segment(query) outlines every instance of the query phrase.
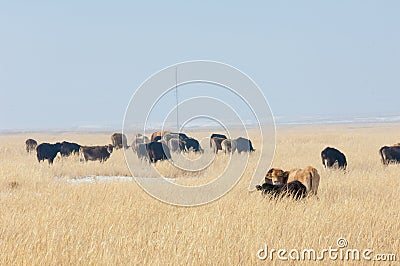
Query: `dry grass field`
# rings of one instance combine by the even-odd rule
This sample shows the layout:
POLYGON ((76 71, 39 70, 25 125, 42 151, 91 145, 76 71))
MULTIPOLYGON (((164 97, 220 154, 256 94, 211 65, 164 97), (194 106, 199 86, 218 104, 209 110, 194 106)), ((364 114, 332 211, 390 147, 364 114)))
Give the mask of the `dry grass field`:
MULTIPOLYGON (((337 249, 337 239, 343 236, 348 242, 347 248, 363 250, 370 249, 376 254, 396 254, 397 262, 361 262, 368 265, 394 265, 400 261, 400 165, 392 165, 385 167, 381 164, 378 151, 381 146, 400 142, 400 124, 376 124, 369 125, 285 126, 277 127, 277 143, 273 167, 287 169, 311 165, 317 168, 321 176, 318 198, 313 197, 297 202, 290 199, 272 200, 266 199, 256 192, 250 193, 247 189, 250 178, 250 170, 256 166, 251 154, 247 171, 237 185, 221 199, 199 207, 177 207, 160 202, 147 194, 133 181, 81 183, 68 183, 63 180, 91 175, 130 175, 122 150, 115 151, 105 163, 94 162, 80 163, 78 157, 56 159, 53 166, 43 163, 38 163, 34 154, 27 154, 24 148, 24 140, 30 136, 40 142, 73 141, 86 145, 101 145, 110 143, 110 134, 82 134, 76 133, 54 134, 20 134, 0 136, 0 265, 112 265, 116 264, 165 265, 259 265, 288 263, 280 261, 275 252, 273 259, 260 260, 256 253, 267 244, 269 249, 314 249, 318 251, 331 247, 337 249), (348 161, 348 170, 345 174, 338 171, 323 171, 319 152, 327 146, 336 147, 346 154, 348 161)), ((214 179, 225 167, 226 155, 219 153, 213 164, 205 170, 191 176, 173 168, 166 162, 157 163, 157 168, 168 177, 180 177, 179 183, 201 183, 214 179)), ((344 265, 360 263, 356 261, 345 261, 337 259, 335 264, 344 265)), ((333 264, 328 256, 317 264, 333 264)), ((306 261, 290 261, 292 265, 311 264, 306 261)), ((208 134, 204 132, 188 133, 199 138, 208 134)), ((260 143, 256 138, 253 142, 256 150, 260 143)), ((236 156, 233 160, 241 160, 240 156, 236 156)))

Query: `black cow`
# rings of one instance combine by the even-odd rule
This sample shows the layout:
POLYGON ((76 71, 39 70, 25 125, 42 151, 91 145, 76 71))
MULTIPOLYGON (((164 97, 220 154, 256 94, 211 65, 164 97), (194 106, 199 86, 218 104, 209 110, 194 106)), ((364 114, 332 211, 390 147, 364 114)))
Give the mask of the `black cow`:
POLYGON ((382 160, 382 162, 384 165, 388 165, 390 163, 400 163, 400 146, 394 145, 396 146, 385 146, 381 148, 380 148, 379 152, 382 160))
POLYGON ((46 159, 47 159, 49 164, 53 164, 54 159, 57 155, 58 151, 59 153, 61 148, 61 143, 58 142, 54 144, 44 143, 41 144, 36 147, 37 154, 37 158, 39 162, 43 161, 46 159))
POLYGON ((163 138, 167 144, 169 140, 173 138, 177 139, 178 138, 183 141, 190 138, 185 134, 183 133, 168 133, 163 136, 163 138))
POLYGON ((185 143, 185 147, 187 151, 193 150, 195 152, 203 152, 203 150, 200 145, 198 141, 196 139, 192 138, 188 138, 183 142, 185 143))
POLYGON ((293 181, 286 184, 276 185, 270 184, 272 183, 267 182, 262 185, 257 185, 256 188, 257 190, 262 191, 263 195, 268 195, 272 198, 280 197, 285 196, 290 196, 297 200, 304 198, 307 194, 307 190, 305 186, 299 181, 293 181))
POLYGON ((76 143, 72 143, 64 141, 61 143, 61 147, 60 152, 61 156, 66 157, 72 154, 78 154, 81 146, 80 145, 76 143))
POLYGON ((89 161, 87 160, 94 161, 98 160, 101 162, 105 162, 110 156, 113 150, 113 145, 109 144, 111 145, 99 146, 81 146, 79 150, 79 153, 80 161, 89 161))
POLYGON ((155 136, 153 141, 156 142, 161 140, 163 138, 160 136, 156 136, 156 138, 155 136))
POLYGON ((325 169, 326 168, 336 168, 345 170, 347 166, 347 163, 345 155, 341 152, 335 148, 327 147, 321 153, 322 163, 325 169))
POLYGON ((128 147, 127 143, 127 139, 125 135, 121 133, 113 133, 111 137, 112 144, 115 149, 119 149, 123 148, 127 149, 128 147))
POLYGON ((155 163, 159 160, 161 160, 170 159, 171 157, 170 151, 167 145, 162 142, 150 142, 152 143, 145 144, 149 160, 151 161, 149 162, 155 163))
POLYGON ((37 146, 37 142, 33 139, 27 139, 25 142, 26 150, 29 154, 30 152, 35 150, 37 146))
POLYGON ((210 138, 210 148, 214 147, 213 146, 213 138, 217 138, 226 139, 228 138, 224 135, 222 134, 219 134, 213 133, 210 138))
POLYGON ((244 138, 240 137, 235 140, 236 142, 236 148, 239 154, 242 152, 253 152, 255 151, 252 145, 252 144, 251 140, 244 138))

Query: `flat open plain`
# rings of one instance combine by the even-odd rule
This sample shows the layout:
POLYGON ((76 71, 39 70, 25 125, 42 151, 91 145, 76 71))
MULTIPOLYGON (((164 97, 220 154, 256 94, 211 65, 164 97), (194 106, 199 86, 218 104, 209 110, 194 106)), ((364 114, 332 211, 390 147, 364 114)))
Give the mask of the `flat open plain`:
MULTIPOLYGON (((199 207, 177 207, 160 202, 147 194, 133 181, 81 183, 71 183, 58 181, 94 175, 109 176, 130 176, 122 150, 115 151, 105 163, 94 162, 80 163, 78 156, 56 159, 53 166, 38 162, 34 154, 27 154, 24 145, 25 139, 33 138, 40 142, 72 141, 85 145, 102 145, 110 143, 110 134, 72 133, 53 134, 33 133, 0 135, 0 265, 34 264, 61 265, 143 264, 153 265, 265 265, 270 260, 262 261, 257 258, 257 251, 267 244, 269 249, 314 249, 318 251, 332 247, 337 248, 337 239, 343 237, 349 242, 347 247, 361 250, 370 249, 375 253, 397 253, 397 261, 400 261, 400 165, 382 166, 378 151, 380 147, 400 142, 400 124, 351 124, 343 125, 281 126, 277 128, 276 152, 272 166, 287 169, 311 165, 317 168, 321 176, 318 198, 313 197, 297 202, 290 199, 274 200, 265 199, 257 192, 250 193, 247 189, 251 173, 246 171, 237 185, 221 199, 199 207), (348 172, 323 171, 320 153, 327 146, 336 147, 346 154, 348 162, 348 172)), ((179 178, 178 182, 199 184, 215 179, 224 168, 228 156, 220 153, 210 167, 198 173, 186 174, 165 162, 157 163, 157 167, 166 177, 179 178)), ((251 158, 257 155, 260 139, 252 139, 256 152, 250 156, 248 169, 255 168, 256 162, 251 158)), ((188 134, 198 138, 209 136, 207 132, 200 131, 188 134)), ((327 254, 322 264, 333 264, 327 254)), ((280 263, 275 253, 272 262, 280 263)), ((337 259, 338 265, 350 263, 337 259)), ((241 156, 234 156, 231 160, 240 160, 241 156)), ((307 260, 295 264, 310 264, 307 260)))

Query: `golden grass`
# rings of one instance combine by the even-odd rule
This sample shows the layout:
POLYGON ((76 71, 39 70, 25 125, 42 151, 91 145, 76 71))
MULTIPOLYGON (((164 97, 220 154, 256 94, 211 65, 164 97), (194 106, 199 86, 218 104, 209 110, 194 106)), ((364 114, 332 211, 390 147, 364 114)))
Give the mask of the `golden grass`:
MULTIPOLYGON (((256 163, 250 160, 248 169, 239 183, 226 195, 219 200, 199 207, 176 207, 159 202, 141 190, 135 182, 108 182, 73 184, 55 181, 53 177, 70 178, 91 175, 130 175, 121 150, 114 152, 109 160, 102 164, 98 162, 80 163, 78 157, 56 159, 53 166, 43 163, 39 164, 33 154, 25 154, 24 145, 25 138, 32 137, 38 140, 52 142, 64 140, 73 141, 87 145, 102 145, 110 142, 110 135, 69 133, 58 135, 33 134, 0 136, 0 265, 34 264, 63 265, 147 264, 152 265, 246 265, 265 264, 270 261, 260 261, 255 253, 266 244, 271 248, 299 249, 312 248, 318 250, 336 246, 336 240, 340 237, 346 237, 350 248, 371 249, 376 253, 397 253, 397 261, 400 261, 400 207, 398 203, 400 192, 399 165, 384 167, 380 162, 378 151, 381 146, 399 142, 400 124, 383 125, 282 127, 277 129, 277 147, 273 166, 287 169, 312 165, 319 170, 321 177, 319 199, 311 198, 298 202, 288 199, 273 201, 265 199, 257 192, 249 193, 247 187, 250 180, 250 170, 256 163), (327 145, 339 148, 348 157, 348 170, 346 174, 339 172, 325 172, 322 168, 320 152, 327 145)), ((220 154, 208 169, 194 174, 191 178, 178 180, 183 183, 202 183, 213 179, 225 167, 226 155, 220 154)), ((156 167, 170 177, 180 176, 182 172, 173 168, 166 162, 162 162, 156 167)), ((195 137, 209 135, 199 131, 195 137)), ((325 257, 324 264, 332 264, 329 259, 325 257)), ((256 148, 259 144, 259 140, 253 140, 256 148)), ((335 261, 340 265, 349 262, 335 261)))

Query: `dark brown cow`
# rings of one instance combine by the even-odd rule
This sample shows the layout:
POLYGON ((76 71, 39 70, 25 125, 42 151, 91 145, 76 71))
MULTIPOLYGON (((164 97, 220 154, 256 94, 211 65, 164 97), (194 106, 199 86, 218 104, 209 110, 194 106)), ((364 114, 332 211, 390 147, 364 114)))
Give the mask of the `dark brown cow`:
POLYGON ((35 150, 37 146, 37 142, 33 139, 27 139, 25 142, 26 150, 29 154, 31 151, 35 151, 35 150))
POLYGON ((167 145, 162 141, 160 142, 155 141, 148 143, 144 144, 144 143, 138 145, 136 152, 137 155, 140 160, 146 160, 150 162, 151 163, 155 163, 160 160, 170 159, 171 157, 170 151, 167 145))
POLYGON ((204 151, 201 147, 198 140, 197 140, 193 138, 186 138, 188 139, 184 140, 185 144, 185 147, 186 151, 191 151, 203 153, 204 151))
POLYGON ((396 146, 385 146, 381 148, 380 148, 379 152, 381 157, 382 163, 385 165, 387 165, 391 163, 400 163, 400 146, 394 145, 396 146))
POLYGON ((100 160, 98 161, 103 162, 107 160, 110 156, 113 150, 113 145, 109 144, 111 145, 99 146, 83 146, 79 149, 79 153, 80 161, 89 161, 87 160, 93 161, 100 160))
POLYGON ((218 153, 218 150, 222 150, 222 145, 221 145, 224 140, 226 139, 223 138, 215 137, 211 139, 212 144, 212 148, 214 152, 214 153, 218 153))
POLYGON ((123 148, 127 149, 128 147, 127 143, 127 139, 125 135, 121 133, 113 133, 111 137, 112 144, 115 149, 119 149, 123 148))
POLYGON ((81 146, 80 145, 76 143, 72 143, 64 141, 61 143, 61 147, 60 152, 61 156, 66 157, 72 154, 78 154, 81 146))

